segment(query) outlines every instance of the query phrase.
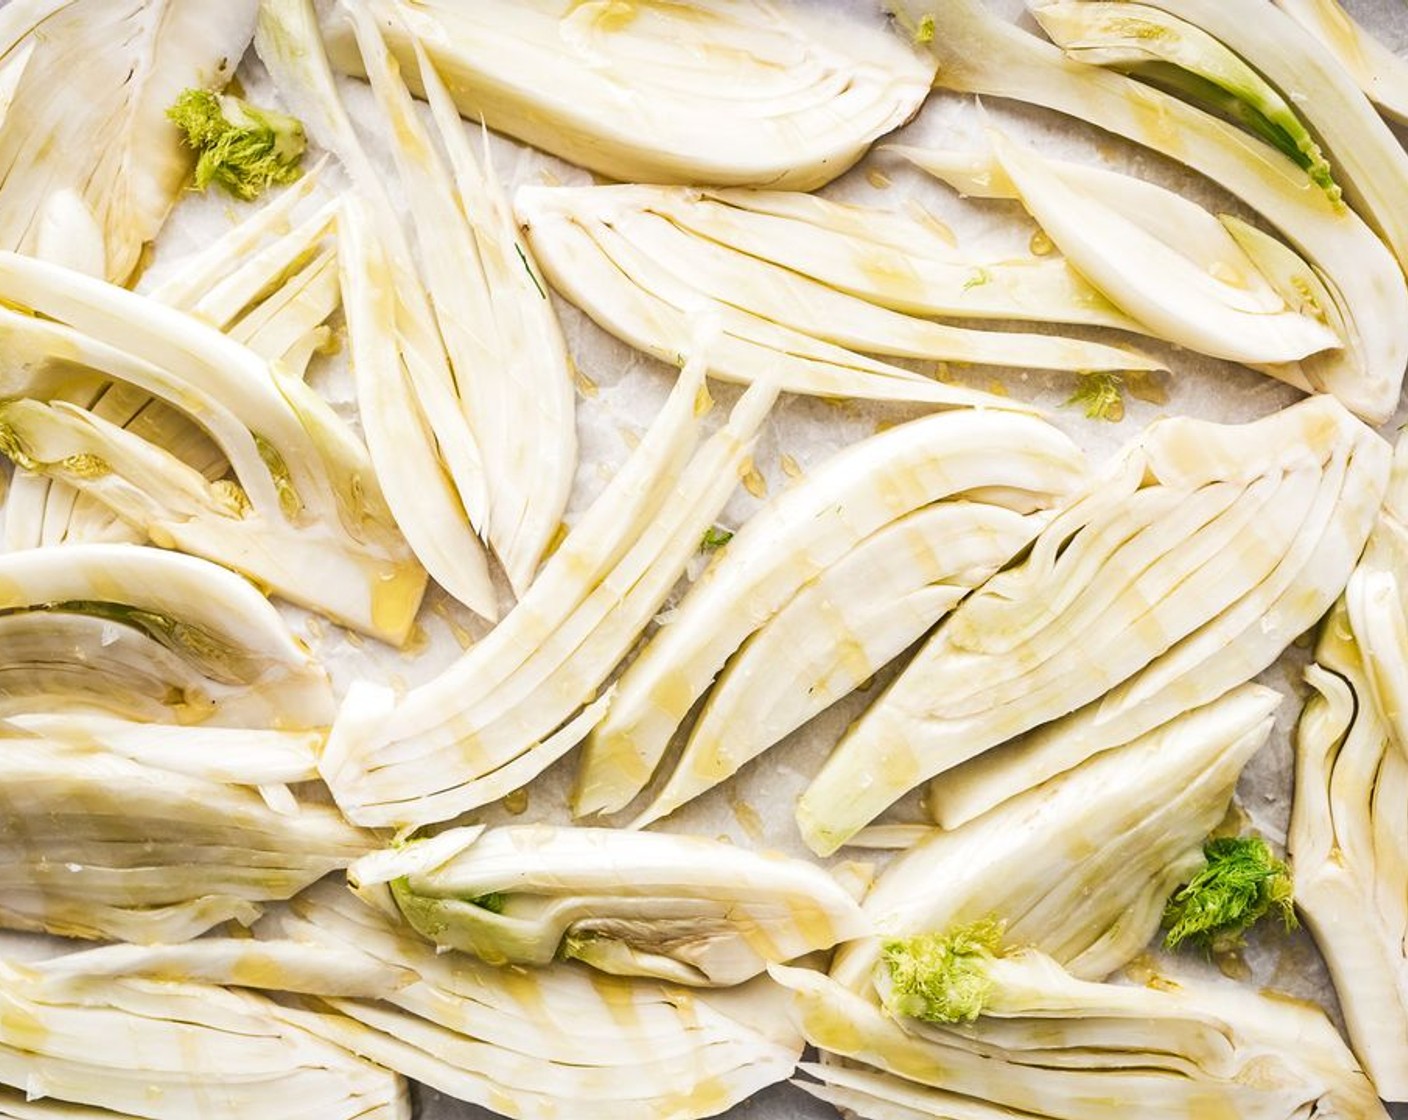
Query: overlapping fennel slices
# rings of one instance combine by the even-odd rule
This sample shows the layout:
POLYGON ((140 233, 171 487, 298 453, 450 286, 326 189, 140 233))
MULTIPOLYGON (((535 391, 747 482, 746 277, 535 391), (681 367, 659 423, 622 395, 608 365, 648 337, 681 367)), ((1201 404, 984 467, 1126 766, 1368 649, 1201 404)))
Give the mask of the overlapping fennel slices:
POLYGON ((1248 424, 1223 425, 1180 417, 1157 421, 1131 443, 1037 538, 1027 559, 995 576, 954 610, 904 670, 845 736, 797 805, 803 837, 819 853, 831 853, 905 792, 934 776, 930 804, 948 828, 997 802, 1215 698, 1264 669, 1333 603, 1363 549, 1387 484, 1391 456, 1387 444, 1331 397, 1316 397, 1248 424), (993 758, 974 780, 954 768, 1063 715, 1071 717, 993 758))
POLYGON ((1244 685, 1124 747, 1113 749, 950 832, 934 832, 888 867, 863 902, 877 932, 842 948, 829 975, 775 966, 771 974, 792 992, 794 1020, 822 1055, 802 1088, 858 1116, 886 1120, 939 1116, 995 1120, 1017 1114, 1073 1120, 1148 1111, 1160 1117, 1383 1117, 1377 1098, 1321 1010, 1230 985, 1157 977, 1145 988, 1092 982, 1131 962, 1158 925, 1173 886, 1198 877, 1203 835, 1224 817, 1241 770, 1268 736, 1279 694, 1256 685, 1244 685))
POLYGON ((0 248, 46 257, 117 283, 126 282, 137 268, 145 245, 155 237, 190 176, 191 159, 165 112, 183 89, 224 86, 248 46, 254 29, 256 0, 14 0, 0 9, 0 248))
POLYGON ((948 182, 966 196, 1019 199, 1072 268, 1148 333, 1192 351, 1253 366, 1308 391, 1313 386, 1300 367, 1302 359, 1341 348, 1341 339, 1326 321, 1334 312, 1333 302, 1313 269, 1281 242, 1232 216, 1216 216, 1174 192, 1145 181, 1103 169, 1048 159, 990 129, 991 156, 893 148, 921 167, 948 182))
POLYGON ((986 924, 891 944, 887 962, 877 965, 875 983, 885 998, 884 1008, 818 972, 775 966, 770 973, 791 992, 793 1018, 823 1060, 800 1067, 818 1079, 800 1086, 852 1114, 871 1120, 913 1120, 933 1116, 993 1120, 1019 1115, 1060 1120, 1123 1119, 1132 1115, 1199 1120, 1215 1116, 1286 1120, 1345 1118, 1386 1120, 1387 1113, 1322 1008, 1224 981, 1160 978, 1144 987, 1079 981, 1037 948, 1002 952, 1000 924, 986 924))
POLYGON ((991 158, 899 149, 967 194, 1021 199, 1063 255, 987 260, 962 252, 918 218, 778 192, 700 191, 662 187, 523 188, 516 206, 550 280, 606 329, 657 356, 667 356, 690 315, 706 307, 722 318, 728 343, 716 354, 716 375, 744 381, 777 350, 795 391, 944 403, 943 386, 856 353, 1056 369, 1150 368, 1141 355, 1058 335, 1036 335, 944 325, 918 316, 1035 321, 1136 332, 1260 369, 1307 390, 1314 384, 1301 365, 1339 361, 1330 355, 1343 347, 1335 302, 1313 269, 1282 242, 1235 218, 1219 218, 1170 190, 1117 173, 1047 160, 993 133, 991 158))
POLYGON ((404 925, 384 887, 381 909, 371 907, 333 883, 323 883, 295 899, 281 915, 256 927, 260 935, 360 957, 371 966, 410 971, 414 979, 377 999, 333 997, 308 1001, 283 1013, 295 1024, 446 1094, 519 1120, 557 1115, 592 1120, 689 1120, 718 1113, 793 1073, 803 1041, 787 1021, 779 989, 765 977, 728 989, 685 988, 662 980, 611 976, 574 961, 558 962, 543 968, 491 965, 459 951, 441 952, 404 925))
POLYGON ((621 469, 569 533, 514 610, 482 640, 437 677, 401 696, 370 682, 358 682, 347 695, 321 762, 321 772, 347 818, 365 826, 423 824, 445 820, 497 799, 527 783, 577 744, 602 714, 608 697, 600 688, 658 610, 746 470, 752 444, 775 399, 777 383, 756 383, 738 400, 725 424, 700 446, 704 417, 712 404, 704 385, 704 360, 688 362, 657 417, 621 469))
POLYGON ((523 187, 515 195, 515 210, 552 286, 614 335, 667 362, 684 350, 695 320, 704 314, 718 322, 722 334, 710 352, 710 373, 720 379, 745 383, 775 371, 787 391, 830 397, 912 402, 940 406, 981 405, 1012 408, 1010 400, 927 377, 870 355, 1060 370, 1146 370, 1160 368, 1155 360, 1119 347, 1061 336, 949 326, 919 316, 940 315, 982 319, 1022 319, 1139 329, 1063 260, 1026 257, 996 262, 962 252, 923 218, 833 203, 813 196, 773 191, 725 191, 632 185, 579 188, 523 187))
MULTIPOLYGON (((695 0, 687 5, 664 0, 480 0, 471 6, 450 0, 398 1, 385 5, 391 42, 411 81, 416 73, 412 43, 418 39, 448 83, 464 116, 614 179, 623 181, 767 185, 810 191, 847 170, 876 138, 905 123, 923 103, 934 71, 931 62, 876 19, 757 0, 695 0)), ((362 75, 365 68, 345 7, 332 9, 324 29, 335 66, 362 75)))
POLYGON ((548 965, 555 959, 577 960, 616 975, 654 977, 688 985, 729 986, 756 977, 770 963, 782 963, 866 933, 869 927, 855 902, 826 871, 807 861, 752 852, 720 840, 658 833, 530 825, 459 828, 364 857, 349 869, 349 880, 360 890, 387 884, 399 914, 421 935, 441 947, 463 950, 491 964, 548 965))
MULTIPOLYGON (((213 958, 232 956, 231 948, 216 943, 199 949, 134 950, 120 945, 29 964, 0 961, 0 1115, 25 1120, 239 1120, 255 1115, 278 1120, 409 1120, 411 1111, 404 1081, 398 1076, 297 1026, 273 1000, 201 977, 213 958)), ((384 970, 368 970, 363 961, 328 960, 329 953, 257 954, 234 947, 247 978, 262 973, 295 991, 302 985, 375 990, 388 981, 384 970)))
POLYGON ((58 266, 11 253, 0 253, 0 326, 8 355, 0 388, 0 449, 22 469, 58 479, 96 500, 156 544, 208 558, 241 572, 277 594, 391 643, 405 640, 427 580, 393 523, 364 450, 348 426, 303 382, 195 316, 58 266), (121 403, 126 393, 166 405, 151 429, 123 428, 103 414, 121 403), (213 482, 191 462, 228 464, 226 475, 213 482))
POLYGON ((0 645, 6 653, 0 684, 0 926, 74 936, 148 942, 190 938, 229 918, 252 922, 264 900, 285 898, 367 851, 375 840, 346 824, 329 806, 296 801, 288 784, 316 780, 316 756, 333 709, 329 682, 266 599, 236 574, 199 559, 130 545, 79 545, 0 555, 0 645))
POLYGON ((972 589, 1023 549, 1047 521, 1047 510, 1069 497, 1084 481, 1083 457, 1073 443, 1048 424, 1019 414, 963 411, 936 414, 894 427, 843 450, 769 502, 727 543, 678 608, 620 679, 605 717, 588 738, 574 804, 577 814, 620 811, 644 790, 694 703, 718 680, 669 779, 640 813, 637 825, 657 819, 710 788, 864 681, 922 635, 972 589))
MULTIPOLYGON (((331 238, 332 210, 326 205, 313 209, 307 201, 320 177, 315 173, 304 176, 297 186, 258 208, 213 242, 181 261, 143 295, 214 325, 288 375, 302 378, 315 351, 332 339, 326 321, 339 304, 336 280, 336 251, 331 238)), ((17 471, 0 510, 4 548, 15 549, 81 541, 143 540, 143 530, 126 522, 99 499, 49 475, 17 471)), ((165 404, 124 384, 115 382, 96 385, 91 392, 68 401, 87 408, 110 423, 162 444, 214 483, 230 469, 222 453, 197 426, 165 404)))
POLYGON ((485 618, 499 614, 480 537, 493 546, 517 595, 524 593, 561 522, 577 461, 571 362, 554 312, 489 165, 481 166, 448 91, 419 45, 409 48, 404 70, 431 99, 434 137, 417 112, 399 66, 382 39, 383 31, 405 35, 398 9, 377 3, 348 6, 358 57, 370 77, 380 134, 394 157, 405 205, 393 200, 384 171, 372 163, 347 114, 325 56, 311 2, 283 0, 263 6, 256 45, 284 95, 303 117, 312 136, 337 155, 353 179, 353 191, 339 217, 341 276, 360 411, 372 456, 392 508, 418 555, 441 585, 485 618), (415 244, 400 223, 403 212, 410 212, 415 244))
POLYGON ((1400 439, 1389 495, 1362 560, 1324 623, 1307 679, 1315 691, 1306 705, 1297 733, 1295 791, 1288 845, 1297 870, 1297 903, 1331 971, 1353 1047, 1386 1100, 1408 1101, 1408 733, 1408 623, 1405 619, 1405 591, 1408 587, 1408 445, 1400 439))
MULTIPOLYGON (((1166 899, 1204 866, 1203 841, 1226 817, 1241 770, 1268 739, 1280 693, 1248 683, 1124 745, 1101 754, 951 831, 930 829, 886 868, 866 895, 862 906, 875 935, 850 943, 837 954, 830 975, 853 991, 869 993, 872 974, 887 941, 994 921, 1002 924, 1008 943, 1039 949, 1080 979, 1101 980, 1130 962, 1148 943, 1164 915, 1166 899)), ((872 842, 886 842, 890 826, 877 826, 872 842)))
MULTIPOLYGON (((1162 58, 1159 74, 1208 97, 1215 108, 1236 114, 1254 96, 1239 100, 1212 79, 1234 50, 1249 64, 1236 74, 1259 71, 1280 89, 1283 104, 1294 105, 1295 114, 1320 138, 1333 165, 1333 180, 1313 170, 1317 163, 1294 137, 1262 117, 1247 130, 1141 80, 1082 61, 1085 47, 1105 48, 1109 42, 1066 38, 1057 17, 1069 9, 1096 9, 1084 3, 1041 6, 1036 15, 1069 50, 1068 54, 993 14, 982 0, 936 0, 932 3, 904 5, 915 19, 927 14, 939 30, 926 44, 938 61, 936 84, 957 91, 1021 100, 1065 113, 1160 152, 1207 176, 1258 212, 1315 272, 1334 306, 1320 308, 1345 345, 1300 362, 1299 372, 1314 388, 1334 394, 1359 416, 1381 423, 1395 411, 1408 357, 1408 337, 1394 327, 1408 316, 1408 288, 1396 254, 1406 191, 1400 177, 1405 158, 1346 74, 1336 74, 1304 32, 1291 39, 1284 26, 1291 21, 1264 0, 1245 5, 1169 3, 1161 6, 1196 19, 1226 43, 1215 62, 1197 62, 1193 71, 1181 69, 1186 57, 1162 58), (1338 197, 1337 182, 1370 224, 1338 197), (1386 232, 1392 252, 1373 230, 1386 232), (1264 50, 1258 31, 1269 28, 1264 50)), ((1120 3, 1113 15, 1137 27, 1140 5, 1120 3)), ((1156 52, 1168 39, 1162 32, 1138 38, 1139 50, 1156 52)), ((1122 66, 1134 61, 1126 41, 1112 61, 1122 66)), ((1261 262, 1270 279, 1274 272, 1272 255, 1261 262)))

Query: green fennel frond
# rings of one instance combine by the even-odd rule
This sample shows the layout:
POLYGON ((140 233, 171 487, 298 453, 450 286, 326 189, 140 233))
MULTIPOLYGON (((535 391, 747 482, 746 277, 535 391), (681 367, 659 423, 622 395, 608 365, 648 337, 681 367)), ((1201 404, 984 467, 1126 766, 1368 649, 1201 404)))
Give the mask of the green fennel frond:
POLYGON ((892 1013, 930 1022, 953 1023, 974 1021, 982 1012, 994 988, 987 966, 999 955, 1004 923, 990 918, 943 933, 932 933, 884 942, 881 958, 890 975, 891 989, 885 1004, 892 1013))
POLYGON ((1275 857, 1264 839, 1255 835, 1214 839, 1204 845, 1205 866, 1169 899, 1164 913, 1165 944, 1170 950, 1188 940, 1211 952, 1241 945, 1243 933, 1273 909, 1289 930, 1297 925, 1293 909, 1293 881, 1287 864, 1275 857))
POLYGON ((1081 406, 1088 418, 1117 422, 1124 417, 1124 403, 1122 391, 1123 379, 1115 373, 1101 372, 1079 373, 1076 388, 1070 397, 1064 402, 1065 406, 1081 406))
POLYGON ((245 202, 253 199, 271 185, 289 183, 299 177, 299 166, 306 144, 301 123, 295 118, 273 110, 257 108, 236 97, 219 95, 207 90, 186 89, 167 111, 167 117, 183 131, 186 145, 198 153, 194 179, 195 189, 204 191, 214 182, 245 202))

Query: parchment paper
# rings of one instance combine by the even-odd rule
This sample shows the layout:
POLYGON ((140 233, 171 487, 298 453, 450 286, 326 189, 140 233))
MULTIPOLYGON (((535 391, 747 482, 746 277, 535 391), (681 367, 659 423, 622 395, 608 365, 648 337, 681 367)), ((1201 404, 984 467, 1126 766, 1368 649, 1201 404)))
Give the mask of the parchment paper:
MULTIPOLYGON (((1298 400, 1300 393, 1258 374, 1139 338, 1138 345, 1166 361, 1173 373, 1135 384, 1120 423, 1091 420, 1063 403, 1075 386, 1072 375, 980 370, 957 371, 960 379, 1037 403, 1099 463, 1150 421, 1167 413, 1238 422, 1260 416, 1298 400)), ((568 524, 603 487, 665 398, 674 371, 616 342, 564 301, 556 301, 580 375, 578 413, 581 457, 568 524)), ((720 836, 745 845, 807 855, 793 825, 792 805, 835 741, 891 674, 882 674, 868 694, 855 693, 662 826, 670 830, 720 836)), ((898 135, 905 143, 983 150, 985 125, 994 124, 1046 154, 1098 163, 1172 186, 1206 205, 1252 218, 1252 214, 1214 185, 1159 157, 1053 113, 936 91, 916 120, 898 135)), ((454 660, 485 628, 432 585, 411 648, 398 652, 290 607, 285 612, 331 671, 339 696, 353 680, 369 677, 408 687, 428 679, 454 660)), ((873 151, 856 169, 820 193, 832 198, 895 210, 917 202, 954 230, 963 246, 977 253, 1027 253, 1036 228, 1015 203, 964 201, 893 156, 873 151)), ((789 482, 779 460, 786 453, 806 470, 877 427, 922 414, 916 409, 829 403, 791 396, 780 401, 756 449, 755 462, 773 495, 789 482)), ((1288 737, 1306 692, 1300 678, 1307 656, 1303 642, 1258 679, 1285 695, 1272 739, 1245 771, 1237 798, 1247 822, 1278 844, 1284 841, 1290 802, 1291 751, 1288 737)), ((1337 1014, 1326 972, 1307 934, 1255 933, 1243 959, 1222 964, 1245 981, 1321 1002, 1337 1014)), ((162 235, 142 288, 153 284, 179 259, 227 228, 244 209, 222 198, 191 195, 180 206, 162 235)), ((590 174, 502 137, 491 138, 495 171, 511 187, 528 183, 589 184, 590 174)), ((566 795, 577 761, 571 755, 532 784, 523 803, 493 806, 473 819, 567 822, 566 795)), ((784 1084, 766 1091, 727 1114, 752 1120, 797 1120, 835 1116, 831 1108, 784 1084)), ((1350 10, 1395 48, 1408 44, 1408 12, 1398 0, 1350 0, 1350 10)), ((317 359, 309 378, 347 418, 356 421, 345 355, 317 359)), ((417 1114, 421 1120, 465 1120, 492 1114, 422 1089, 417 1114)), ((251 51, 238 75, 256 104, 276 102, 267 76, 251 51)), ((354 119, 365 125, 377 119, 369 92, 363 84, 345 79, 341 84, 354 119)), ((838 18, 881 19, 870 0, 796 0, 834 7, 838 18)), ((720 521, 735 529, 760 505, 759 499, 739 488, 720 521)), ((883 866, 884 853, 852 850, 833 863, 855 863, 847 870, 864 874, 883 866)), ((1171 961, 1154 952, 1160 970, 1176 973, 1209 967, 1188 954, 1171 961)), ((739 394, 730 386, 713 387, 720 416, 739 394)), ((365 133, 395 182, 386 146, 373 128, 365 133)), ((340 169, 330 164, 321 191, 346 186, 340 169)), ((913 797, 887 819, 921 819, 913 797)), ((999 0, 994 4, 1013 17, 1021 10, 1019 0, 999 0)), ((1391 440, 1403 418, 1402 411, 1383 432, 1391 440)))

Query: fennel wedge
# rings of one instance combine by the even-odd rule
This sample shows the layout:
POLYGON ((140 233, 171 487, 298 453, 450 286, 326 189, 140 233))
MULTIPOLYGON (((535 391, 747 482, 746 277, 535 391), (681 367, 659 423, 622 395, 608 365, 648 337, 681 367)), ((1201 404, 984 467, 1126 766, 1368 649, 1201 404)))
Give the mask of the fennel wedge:
POLYGON ((704 837, 531 825, 454 829, 363 858, 349 870, 349 879, 358 889, 386 884, 402 916, 418 933, 443 948, 459 949, 494 964, 548 965, 555 959, 578 960, 617 975, 654 977, 693 986, 730 986, 753 978, 770 963, 780 963, 861 935, 869 928, 857 906, 833 878, 810 862, 760 854, 704 837))
POLYGON ((875 976, 887 1006, 863 998, 817 972, 774 966, 770 973, 791 992, 794 1021, 826 1060, 801 1067, 821 1081, 802 1086, 858 1116, 879 1120, 931 1116, 996 1120, 1017 1115, 1063 1120, 1122 1119, 1134 1113, 1167 1120, 1230 1116, 1283 1120, 1342 1117, 1384 1120, 1388 1115, 1322 1008, 1221 981, 1160 978, 1149 987, 1094 983, 1074 978, 1038 949, 1001 950, 1001 924, 991 922, 892 943, 875 976))
POLYGON ((328 998, 285 1011, 291 1022, 453 1097, 518 1120, 558 1115, 591 1120, 693 1120, 720 1112, 790 1075, 801 1052, 801 1039, 787 1021, 778 988, 765 978, 724 991, 686 988, 658 980, 608 976, 575 962, 559 962, 545 968, 495 967, 461 952, 440 952, 392 917, 392 912, 367 905, 329 882, 300 895, 277 921, 260 927, 261 934, 362 956, 374 964, 412 971, 416 979, 379 1000, 328 998))
POLYGON ((628 186, 585 188, 519 188, 515 209, 550 283, 610 333, 666 362, 687 351, 693 322, 703 315, 717 322, 722 333, 710 351, 710 373, 725 380, 747 383, 775 370, 786 391, 830 397, 1023 410, 1015 400, 935 380, 865 354, 1067 370, 1159 368, 1153 359, 1109 345, 1052 335, 953 327, 890 310, 893 304, 989 317, 1029 317, 1124 326, 1131 321, 1061 263, 1021 259, 1009 265, 965 259, 949 250, 923 260, 919 248, 934 250, 936 239, 918 220, 876 213, 883 227, 913 226, 905 247, 871 242, 860 210, 798 195, 734 191, 704 195, 679 188, 628 186))
POLYGON ((206 561, 156 549, 119 545, 75 545, 58 552, 40 549, 0 555, 0 628, 7 657, 0 666, 0 717, 48 710, 96 711, 127 719, 191 725, 309 730, 328 726, 335 711, 328 677, 290 630, 273 606, 244 579, 206 561))
MULTIPOLYGON (((1040 534, 1026 559, 990 580, 955 610, 866 714, 850 729, 797 805, 803 838, 820 854, 830 854, 904 792, 1026 731, 1099 700, 1096 721, 1148 729, 1255 676, 1332 603, 1367 539, 1389 478, 1389 447, 1332 398, 1321 395, 1246 425, 1220 425, 1184 418, 1158 420, 1130 445, 1040 534), (1290 616, 1262 625, 1269 612, 1290 616)), ((1021 775, 1025 788, 1043 776, 1028 768, 1021 775)))
MULTIPOLYGON (((1375 423, 1386 421, 1396 407, 1408 356, 1408 338, 1388 325, 1408 320, 1408 284, 1393 254, 1352 210, 1331 201, 1298 164, 1268 143, 1169 94, 1114 71, 1072 60, 1056 47, 992 14, 981 0, 938 0, 905 7, 930 13, 941 30, 926 45, 938 60, 937 86, 955 91, 1020 100, 1067 114, 1155 150, 1212 179, 1262 215, 1315 271, 1333 300, 1345 348, 1301 363, 1301 374, 1318 390, 1333 393, 1357 414, 1375 423)), ((1260 22, 1250 19, 1244 33, 1254 36, 1260 22)))
POLYGON ((287 898, 366 852, 376 840, 345 823, 331 807, 314 803, 299 804, 282 784, 315 778, 318 734, 151 726, 115 720, 56 715, 0 721, 0 855, 0 926, 77 937, 146 943, 182 941, 233 918, 248 926, 261 913, 260 902, 287 898))
POLYGON ((571 363, 556 317, 486 155, 483 167, 436 69, 416 42, 404 68, 390 53, 382 33, 401 29, 401 15, 385 4, 349 8, 358 57, 369 75, 383 138, 393 154, 414 234, 414 248, 401 223, 402 212, 352 127, 324 57, 309 4, 283 3, 264 8, 257 44, 294 103, 307 104, 313 134, 334 151, 352 176, 358 204, 346 207, 341 222, 352 256, 342 268, 359 395, 372 451, 398 512, 433 572, 477 612, 493 619, 498 612, 484 571, 468 572, 470 526, 493 547, 519 596, 527 589, 562 518, 577 460, 571 363), (433 130, 418 115, 405 82, 415 77, 430 101, 433 130), (427 506, 424 496, 429 488, 442 506, 462 505, 457 526, 427 506))
POLYGON ((1405 621, 1405 582, 1408 578, 1408 443, 1399 441, 1390 493, 1366 551, 1340 599, 1323 623, 1307 681, 1314 690, 1305 706, 1297 732, 1295 791, 1288 844, 1297 874, 1297 904, 1329 966, 1354 1048, 1386 1100, 1408 1100, 1408 890, 1408 809, 1408 742, 1405 738, 1405 682, 1408 678, 1408 625, 1405 621))
POLYGON ((833 964, 832 976, 857 991, 866 990, 884 941, 993 920, 1002 923, 1009 942, 1041 949, 1079 978, 1102 979, 1131 961, 1158 928, 1170 893, 1201 867, 1203 841, 1225 816, 1241 771, 1268 738, 1280 694, 1256 685, 1243 685, 1203 708, 1181 716, 1123 748, 1104 753, 952 831, 935 831, 895 859, 876 881, 864 900, 864 909, 877 934, 843 948, 833 964))
POLYGON ((225 85, 252 38, 257 4, 252 0, 16 0, 0 10, 0 81, 5 109, 0 127, 0 248, 53 257, 65 263, 85 263, 84 271, 122 284, 133 274, 145 244, 155 238, 189 175, 192 162, 165 111, 183 89, 225 85))
POLYGON ((28 1100, 47 1102, 28 1115, 65 1120, 70 1117, 157 1120, 242 1120, 254 1113, 275 1120, 410 1120, 410 1104, 403 1079, 289 1022, 277 1003, 254 993, 180 979, 105 974, 101 967, 89 976, 60 959, 53 974, 44 962, 28 965, 0 961, 0 1084, 21 1091, 28 1100))
POLYGON ((320 769, 344 814, 363 826, 422 824, 445 820, 494 800, 526 783, 580 742, 610 702, 604 683, 658 610, 742 476, 752 445, 777 395, 776 382, 759 382, 745 391, 724 425, 700 446, 701 426, 710 402, 704 389, 705 358, 687 363, 657 418, 625 464, 570 532, 516 608, 490 634, 437 677, 399 697, 389 689, 365 680, 349 692, 333 729, 320 769))
POLYGON ((1045 422, 1008 413, 964 411, 940 414, 895 427, 843 450, 750 519, 686 596, 674 618, 646 647, 619 681, 610 708, 587 741, 574 808, 578 814, 619 811, 644 789, 689 711, 733 657, 725 676, 746 692, 750 682, 761 695, 725 695, 700 722, 667 785, 636 823, 654 820, 725 778, 817 711, 867 679, 887 659, 905 648, 961 596, 1026 545, 1043 523, 1030 515, 1063 501, 1084 479, 1083 459, 1073 444, 1045 422), (899 603, 926 590, 934 606, 908 613, 899 603), (780 668, 804 650, 818 659, 787 674, 780 668), (848 578, 859 584, 852 596, 830 597, 848 578), (858 615, 854 632, 842 621, 841 604, 858 615), (767 631, 795 603, 774 638, 767 631), (989 501, 965 500, 969 492, 993 494, 989 501), (775 662, 776 642, 792 643, 775 662), (871 647, 874 660, 860 652, 861 640, 871 647), (864 621, 872 612, 890 623, 864 621), (833 687, 816 688, 835 674, 833 687), (893 570, 893 584, 879 575, 893 570))
POLYGON ((206 557, 245 573, 281 595, 390 642, 405 641, 427 578, 390 518, 364 450, 347 425, 309 387, 197 318, 70 270, 12 253, 0 253, 0 324, 13 358, 0 383, 0 449, 22 468, 58 479, 91 496, 157 544, 206 557), (73 393, 87 394, 118 381, 183 413, 220 451, 231 475, 213 483, 169 450, 66 400, 73 393))
MULTIPOLYGON (((628 181, 777 186, 804 191, 819 187, 847 170, 877 137, 905 123, 922 105, 934 69, 921 53, 877 24, 835 13, 814 13, 804 5, 777 5, 756 0, 633 0, 627 5, 591 0, 482 0, 470 6, 448 0, 397 1, 386 6, 391 43, 413 83, 414 43, 419 42, 446 80, 461 114, 614 179, 628 181)), ((346 11, 332 12, 323 29, 336 67, 358 75, 365 73, 346 11)))
MULTIPOLYGON (((1069 264, 1147 332, 1185 348, 1262 369, 1305 390, 1312 387, 1298 366, 1302 359, 1343 346, 1340 338, 1325 321, 1327 313, 1310 296, 1314 289, 1284 294, 1259 271, 1258 263, 1217 217, 1172 191, 1118 173, 1051 160, 991 129, 992 157, 964 157, 904 148, 897 150, 919 166, 947 179, 963 193, 1019 199, 1069 264)), ((1297 274, 1314 276, 1308 265, 1298 260, 1297 274)))

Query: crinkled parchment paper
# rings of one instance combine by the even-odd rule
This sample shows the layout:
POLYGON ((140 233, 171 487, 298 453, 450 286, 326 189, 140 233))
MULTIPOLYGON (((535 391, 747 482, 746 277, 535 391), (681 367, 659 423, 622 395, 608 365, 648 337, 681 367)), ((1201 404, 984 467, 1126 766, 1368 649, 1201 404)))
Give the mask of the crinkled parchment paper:
MULTIPOLYGON (((1298 400, 1298 392, 1253 372, 1140 339, 1137 344, 1165 361, 1172 371, 1127 386, 1124 418, 1116 423, 1087 419, 1079 409, 1063 407, 1074 386, 1073 376, 1022 371, 950 370, 957 379, 1037 403, 1099 463, 1152 419, 1180 413, 1220 421, 1246 421, 1298 400)), ((595 327, 572 306, 556 301, 577 366, 580 463, 567 523, 571 524, 618 468, 666 396, 674 370, 632 350, 595 327)), ((736 778, 683 809, 660 827, 729 838, 741 844, 806 856, 792 820, 793 803, 834 742, 892 674, 882 673, 868 692, 853 694, 750 765, 736 778)), ((994 125, 1045 153, 1109 166, 1170 186, 1212 208, 1253 217, 1225 192, 1171 162, 1058 114, 935 91, 916 120, 899 135, 905 143, 983 150, 985 128, 994 125)), ((359 677, 409 687, 433 677, 485 631, 482 626, 432 584, 411 647, 399 652, 290 607, 285 612, 328 667, 340 694, 359 677)), ((977 254, 1027 254, 1036 228, 1016 203, 965 201, 884 151, 874 151, 850 173, 821 192, 828 197, 891 210, 920 206, 955 231, 961 245, 977 254)), ((779 402, 754 454, 766 488, 739 489, 720 520, 735 529, 770 495, 845 445, 888 425, 920 414, 920 410, 786 397, 779 402)), ((1258 679, 1285 695, 1274 734, 1244 775, 1237 796, 1246 824, 1283 843, 1290 805, 1291 751, 1289 736, 1305 696, 1306 638, 1258 679)), ((1242 957, 1219 966, 1247 982, 1318 1001, 1337 1013, 1326 972, 1307 933, 1259 930, 1242 957)), ((228 228, 245 210, 222 197, 192 195, 176 209, 141 287, 156 283, 173 263, 228 228)), ((567 795, 577 761, 571 754, 517 796, 475 815, 475 820, 568 822, 567 795)), ((496 171, 509 187, 530 183, 589 184, 590 173, 495 135, 490 142, 496 171)), ((763 1093, 727 1114, 757 1120, 798 1120, 836 1116, 831 1108, 784 1084, 763 1093)), ((1408 47, 1408 14, 1400 0, 1349 0, 1348 8, 1394 48, 1408 47)), ((309 378, 345 417, 356 419, 345 354, 316 359, 309 378)), ((392 164, 367 87, 344 79, 346 102, 393 181, 392 164)), ((417 1114, 423 1120, 462 1120, 491 1116, 485 1111, 422 1089, 417 1114)), ((238 75, 257 104, 276 100, 267 76, 251 51, 238 75)), ((794 0, 833 6, 839 18, 881 19, 872 0, 794 0)), ((854 850, 833 862, 863 876, 883 867, 885 853, 854 850)), ((1186 954, 1173 961, 1154 953, 1156 966, 1167 973, 1217 967, 1186 954)), ((917 797, 891 810, 890 820, 921 820, 917 797)), ((720 416, 739 395, 732 386, 714 386, 720 416)), ((328 166, 321 192, 347 185, 339 167, 328 166)), ((1016 18, 1019 0, 989 0, 1016 18)), ((1383 433, 1391 439, 1404 418, 1401 412, 1383 433)))

